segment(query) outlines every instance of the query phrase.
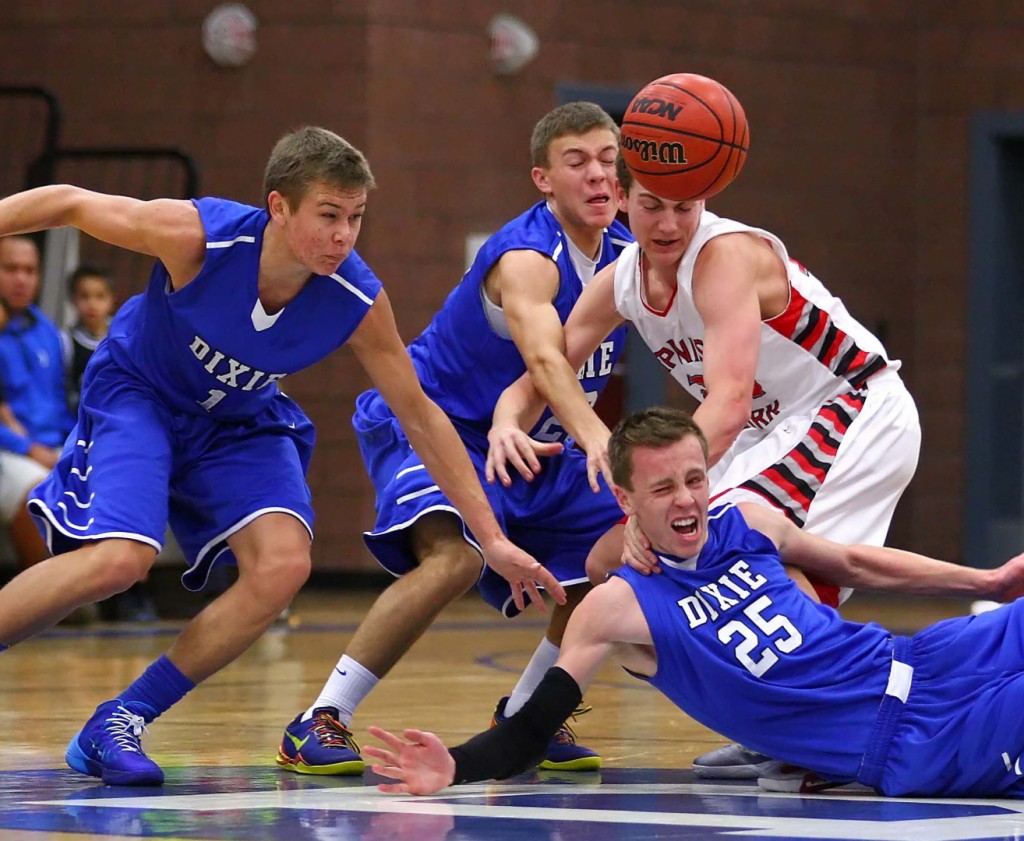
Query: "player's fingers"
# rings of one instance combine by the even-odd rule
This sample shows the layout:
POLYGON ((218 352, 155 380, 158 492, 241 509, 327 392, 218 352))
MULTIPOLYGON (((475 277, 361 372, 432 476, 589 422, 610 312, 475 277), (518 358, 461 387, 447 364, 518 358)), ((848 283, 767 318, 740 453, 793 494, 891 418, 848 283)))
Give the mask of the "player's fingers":
POLYGON ((525 604, 523 592, 523 587, 522 583, 518 581, 510 582, 512 597, 517 610, 521 611, 525 609, 525 604))
POLYGON ((417 745, 426 745, 432 740, 437 742, 437 738, 435 734, 413 728, 407 728, 402 732, 405 739, 417 745))
POLYGON ((563 605, 566 603, 566 594, 563 586, 551 572, 539 564, 534 572, 534 580, 542 586, 546 591, 558 604, 563 605))
POLYGON ((385 765, 397 767, 397 758, 395 754, 389 751, 384 750, 371 745, 363 746, 363 752, 367 755, 372 757, 378 760, 385 765))
POLYGON ((394 765, 390 764, 385 765, 381 764, 375 764, 371 766, 373 771, 381 776, 397 780, 404 781, 404 773, 402 769, 394 765))
POLYGON ((529 599, 530 603, 534 604, 541 613, 547 613, 548 609, 538 588, 534 581, 526 582, 524 586, 529 595, 529 599))
POLYGON ((371 724, 367 730, 373 737, 387 745, 395 752, 399 752, 405 745, 401 738, 394 734, 384 729, 371 724))
POLYGON ((527 462, 517 447, 510 447, 507 454, 507 459, 518 472, 528 481, 532 481, 535 475, 533 470, 528 466, 527 462))
POLYGON ((531 439, 533 451, 540 456, 555 456, 561 453, 564 449, 564 445, 559 442, 541 442, 531 439))
POLYGON ((600 492, 600 485, 598 478, 600 471, 600 465, 588 459, 587 466, 588 479, 591 490, 595 493, 600 492))
POLYGON ((506 453, 506 449, 503 443, 499 443, 492 448, 489 454, 489 458, 493 470, 499 481, 506 487, 511 484, 511 479, 507 467, 508 458, 506 453))
MULTIPOLYGON (((404 783, 393 783, 391 784, 379 784, 378 789, 383 792, 393 794, 410 794, 411 792, 409 786, 404 783)), ((378 767, 373 767, 372 770, 377 773, 382 773, 378 767)))

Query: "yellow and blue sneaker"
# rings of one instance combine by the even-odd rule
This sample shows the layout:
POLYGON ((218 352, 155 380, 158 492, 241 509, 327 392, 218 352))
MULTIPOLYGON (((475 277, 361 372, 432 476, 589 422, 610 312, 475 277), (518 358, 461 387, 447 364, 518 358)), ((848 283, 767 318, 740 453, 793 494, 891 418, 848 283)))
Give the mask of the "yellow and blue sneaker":
POLYGON ((65 756, 68 766, 81 773, 101 778, 108 785, 142 786, 163 784, 164 775, 159 766, 143 752, 140 738, 146 730, 146 723, 155 719, 155 710, 142 702, 125 702, 115 699, 103 703, 69 744, 65 756))
MULTIPOLYGON (((601 768, 602 761, 600 756, 594 751, 578 744, 576 735, 567 720, 548 744, 545 757, 536 767, 545 770, 572 771, 593 771, 601 768)), ((504 697, 499 702, 492 717, 491 727, 506 718, 505 709, 509 697, 504 697)), ((575 710, 571 716, 572 721, 591 710, 591 706, 581 706, 575 710)))
POLYGON ((359 753, 359 747, 350 731, 338 721, 338 709, 331 707, 317 707, 309 719, 303 721, 301 713, 286 727, 276 762, 282 768, 298 773, 322 775, 359 775, 364 772, 365 764, 359 753))

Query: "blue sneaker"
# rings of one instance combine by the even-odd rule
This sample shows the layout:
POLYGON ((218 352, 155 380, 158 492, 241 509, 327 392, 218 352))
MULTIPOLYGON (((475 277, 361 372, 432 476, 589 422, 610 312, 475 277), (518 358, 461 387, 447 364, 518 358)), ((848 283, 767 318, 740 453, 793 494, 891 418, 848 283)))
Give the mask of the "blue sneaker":
POLYGON ((65 756, 68 766, 81 773, 100 778, 108 785, 161 785, 165 779, 161 768, 147 756, 142 749, 140 738, 146 730, 146 723, 156 717, 155 710, 141 702, 122 703, 119 698, 101 704, 85 725, 69 743, 65 756))
POLYGON ((287 727, 275 762, 283 768, 298 773, 322 775, 359 775, 364 772, 365 764, 359 753, 359 747, 350 731, 338 721, 338 709, 331 707, 315 708, 311 717, 303 722, 301 713, 287 727))
MULTIPOLYGON (((545 757, 536 767, 545 770, 574 771, 592 771, 600 769, 602 762, 600 757, 595 751, 577 744, 577 737, 567 720, 548 744, 545 757)), ((504 697, 499 702, 492 718, 492 726, 505 719, 505 709, 509 697, 504 697)), ((576 708, 571 717, 574 722, 579 716, 589 712, 592 708, 588 706, 576 708)))

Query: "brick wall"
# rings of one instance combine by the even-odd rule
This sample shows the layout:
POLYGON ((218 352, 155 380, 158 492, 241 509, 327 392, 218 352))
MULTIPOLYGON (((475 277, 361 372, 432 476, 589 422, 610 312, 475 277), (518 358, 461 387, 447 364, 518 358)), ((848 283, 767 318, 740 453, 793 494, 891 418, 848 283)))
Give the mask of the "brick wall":
MULTIPOLYGON (((409 339, 425 325, 463 269, 464 239, 471 232, 492 230, 533 201, 527 145, 533 122, 556 102, 556 85, 569 82, 632 91, 657 75, 689 69, 719 78, 744 102, 752 128, 752 152, 740 181, 711 205, 718 212, 772 229, 866 324, 882 331, 920 405, 925 438, 921 466, 894 524, 892 542, 953 558, 960 552, 967 261, 968 122, 972 111, 1024 109, 1024 8, 1013 0, 844 0, 662 0, 543 0, 437 0, 295 0, 287 4, 248 0, 261 22, 258 53, 249 65, 234 72, 213 67, 198 45, 201 23, 213 1, 131 4, 117 0, 5 0, 0 36, 0 82, 48 86, 64 103, 66 138, 75 145, 173 144, 190 152, 200 164, 204 192, 257 202, 265 157, 276 136, 299 123, 324 123, 367 152, 379 181, 359 247, 388 286, 403 334, 409 339), (516 13, 537 31, 542 43, 537 59, 516 77, 496 77, 486 68, 486 24, 497 11, 516 13)), ((319 426, 320 445, 310 478, 320 511, 315 561, 322 568, 372 568, 357 531, 371 522, 372 500, 348 424, 353 398, 367 383, 352 355, 344 350, 287 384, 319 426)))

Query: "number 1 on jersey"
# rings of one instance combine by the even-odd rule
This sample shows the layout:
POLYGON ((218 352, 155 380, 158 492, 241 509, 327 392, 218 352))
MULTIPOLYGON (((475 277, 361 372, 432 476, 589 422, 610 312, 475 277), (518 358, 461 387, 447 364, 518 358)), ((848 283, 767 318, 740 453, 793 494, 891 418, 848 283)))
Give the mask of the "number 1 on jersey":
POLYGON ((226 392, 218 389, 210 389, 208 399, 201 401, 197 401, 202 408, 209 412, 215 406, 226 397, 226 392))

